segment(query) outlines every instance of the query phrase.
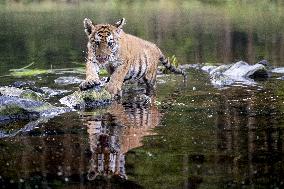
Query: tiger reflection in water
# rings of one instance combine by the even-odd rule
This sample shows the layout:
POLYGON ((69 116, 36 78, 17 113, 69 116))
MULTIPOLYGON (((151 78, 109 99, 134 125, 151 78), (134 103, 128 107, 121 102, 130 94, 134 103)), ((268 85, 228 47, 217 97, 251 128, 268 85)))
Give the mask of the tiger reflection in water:
POLYGON ((116 102, 114 102, 106 111, 106 112, 99 115, 85 116, 87 130, 89 137, 90 147, 92 154, 88 175, 88 180, 93 180, 99 176, 111 178, 113 176, 118 176, 123 179, 127 178, 125 170, 125 153, 134 148, 141 146, 142 136, 154 134, 150 130, 158 125, 161 115, 156 106, 152 104, 146 107, 135 104, 131 106, 124 106, 116 102))

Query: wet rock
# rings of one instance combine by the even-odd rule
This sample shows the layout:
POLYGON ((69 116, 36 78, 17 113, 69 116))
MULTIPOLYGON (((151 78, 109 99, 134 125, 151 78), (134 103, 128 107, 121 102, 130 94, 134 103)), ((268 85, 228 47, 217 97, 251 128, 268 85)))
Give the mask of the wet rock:
MULTIPOLYGON (((6 97, 0 96, 0 105, 1 103, 0 112, 0 123, 3 123, 8 122, 12 120, 30 120, 34 119, 39 118, 39 113, 35 111, 31 111, 27 109, 22 108, 22 107, 12 103, 7 103, 9 104, 3 105, 2 101, 7 102, 7 99, 4 98, 6 97)), ((14 100, 15 103, 17 99, 13 99, 16 97, 12 97, 8 99, 10 100, 14 100)))
POLYGON ((25 81, 27 82, 21 81, 17 81, 12 84, 11 85, 12 87, 19 88, 27 88, 36 84, 35 83, 34 81, 25 81))
POLYGON ((111 103, 112 99, 112 98, 111 94, 102 87, 98 86, 91 89, 84 91, 77 91, 72 94, 62 98, 60 100, 61 103, 67 106, 75 109, 90 108, 94 108, 108 105, 111 103))
POLYGON ((14 120, 20 120, 24 119, 27 120, 31 120, 41 118, 49 118, 54 116, 71 110, 70 108, 62 107, 56 107, 46 102, 42 101, 41 95, 30 90, 24 90, 12 87, 0 87, 0 123, 7 122, 14 120))
POLYGON ((240 61, 234 64, 217 66, 213 66, 207 65, 200 68, 205 72, 209 73, 211 82, 214 86, 220 88, 231 85, 235 83, 240 83, 246 85, 254 85, 256 84, 255 80, 260 79, 265 79, 269 77, 268 62, 265 60, 253 65, 250 65, 244 61, 240 61))
POLYGON ((13 87, 9 87, 5 86, 7 87, 0 87, 0 93, 5 96, 16 97, 27 99, 40 101, 41 100, 43 99, 43 95, 39 93, 29 89, 26 90, 13 87))
MULTIPOLYGON (((50 97, 62 95, 67 93, 71 91, 66 90, 52 89, 48 87, 39 87, 41 88, 34 86, 36 82, 30 81, 25 82, 23 81, 16 81, 8 87, 4 87, 7 92, 4 93, 6 94, 10 93, 9 89, 10 91, 12 89, 16 91, 16 94, 23 93, 23 95, 27 95, 27 98, 30 94, 31 96, 30 100, 31 99, 37 100, 41 100, 44 98, 48 98, 50 97)), ((2 90, 0 87, 0 91, 5 89, 2 88, 2 90)), ((15 96, 20 96, 21 95, 17 95, 15 96)), ((14 96, 16 95, 12 95, 14 96)))
POLYGON ((40 88, 47 97, 50 97, 62 95, 67 93, 71 91, 67 90, 63 90, 53 89, 46 87, 42 87, 40 88))
POLYGON ((21 98, 17 97, 7 96, 0 96, 0 123, 3 122, 7 122, 13 120, 26 119, 30 120, 31 119, 39 118, 40 116, 40 110, 42 111, 49 108, 51 106, 48 106, 43 102, 26 99, 21 98))
POLYGON ((81 83, 83 80, 79 78, 70 76, 71 77, 60 77, 54 80, 55 83, 60 85, 64 85, 77 84, 81 83))
POLYGON ((280 68, 275 68, 271 70, 272 73, 276 73, 283 74, 284 72, 284 67, 278 67, 280 68))
POLYGON ((15 82, 9 86, 12 87, 13 87, 21 89, 26 90, 28 89, 38 93, 43 93, 43 91, 39 88, 35 87, 35 81, 17 81, 15 82))
POLYGON ((284 80, 284 76, 280 77, 276 79, 283 80, 284 80))
POLYGON ((179 65, 178 68, 183 70, 192 68, 195 69, 201 69, 202 65, 201 67, 201 64, 181 64, 183 65, 179 65))

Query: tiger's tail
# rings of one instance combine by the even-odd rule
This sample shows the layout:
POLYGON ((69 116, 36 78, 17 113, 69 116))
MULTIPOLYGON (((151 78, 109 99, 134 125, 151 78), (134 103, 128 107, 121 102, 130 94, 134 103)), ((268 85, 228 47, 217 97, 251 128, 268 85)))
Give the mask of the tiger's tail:
POLYGON ((180 74, 183 75, 185 81, 187 78, 187 74, 182 70, 178 68, 177 68, 173 65, 172 65, 168 59, 167 57, 166 59, 166 57, 162 55, 159 59, 160 61, 163 65, 164 67, 165 65, 165 68, 176 74, 180 74))

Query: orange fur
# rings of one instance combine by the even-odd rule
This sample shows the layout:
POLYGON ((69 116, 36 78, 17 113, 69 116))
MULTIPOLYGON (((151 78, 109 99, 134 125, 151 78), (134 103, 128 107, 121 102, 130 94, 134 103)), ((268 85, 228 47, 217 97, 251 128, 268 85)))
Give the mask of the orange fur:
POLYGON ((84 20, 85 31, 88 37, 88 57, 86 69, 86 80, 79 86, 83 90, 97 84, 100 82, 98 74, 98 69, 103 66, 106 68, 110 76, 109 82, 106 84, 106 88, 112 95, 118 94, 121 90, 124 81, 128 80, 143 81, 146 85, 148 94, 155 88, 158 63, 161 61, 165 67, 176 73, 185 74, 180 70, 175 68, 169 63, 160 50, 155 44, 126 33, 122 29, 122 27, 125 23, 125 18, 113 25, 107 24, 101 24, 95 25, 88 19, 84 20))
POLYGON ((125 170, 125 162, 123 160, 127 152, 142 145, 142 140, 144 136, 153 135, 152 129, 159 125, 161 116, 162 116, 157 107, 154 105, 148 107, 144 107, 143 109, 132 107, 131 111, 115 101, 106 111, 106 112, 98 116, 90 115, 83 116, 85 120, 83 120, 86 125, 89 138, 90 147, 92 154, 89 168, 88 179, 93 180, 99 175, 109 175, 107 176, 117 175, 124 178, 126 177, 125 170), (138 116, 133 116, 132 112, 134 112, 138 116), (105 165, 102 167, 99 165, 105 165))

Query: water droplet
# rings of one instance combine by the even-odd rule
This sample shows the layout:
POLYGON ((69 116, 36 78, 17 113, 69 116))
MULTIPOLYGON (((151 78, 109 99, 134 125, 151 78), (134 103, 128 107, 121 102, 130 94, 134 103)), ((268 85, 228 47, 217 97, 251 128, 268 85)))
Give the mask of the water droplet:
POLYGON ((64 174, 60 171, 58 172, 57 173, 58 176, 62 176, 64 174))
POLYGON ((69 181, 69 178, 65 177, 64 181, 65 179, 65 182, 67 182, 69 181))
POLYGON ((192 90, 195 91, 196 89, 196 87, 193 87, 192 90))

